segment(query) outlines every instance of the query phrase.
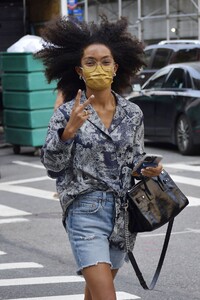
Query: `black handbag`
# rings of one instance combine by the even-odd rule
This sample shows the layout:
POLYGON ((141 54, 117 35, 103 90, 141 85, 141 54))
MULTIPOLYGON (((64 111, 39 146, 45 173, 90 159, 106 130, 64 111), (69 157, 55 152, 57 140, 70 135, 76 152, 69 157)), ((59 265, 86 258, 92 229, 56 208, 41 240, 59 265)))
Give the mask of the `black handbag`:
POLYGON ((144 289, 153 289, 156 283, 161 270, 167 249, 173 224, 174 219, 189 203, 188 199, 181 191, 167 172, 164 169, 158 177, 142 177, 142 179, 127 192, 127 202, 125 206, 125 223, 126 245, 129 258, 132 264, 140 283, 144 289), (128 230, 131 232, 141 232, 152 231, 162 226, 169 222, 163 246, 157 268, 149 288, 148 287, 137 264, 132 252, 130 250, 128 238, 128 230))

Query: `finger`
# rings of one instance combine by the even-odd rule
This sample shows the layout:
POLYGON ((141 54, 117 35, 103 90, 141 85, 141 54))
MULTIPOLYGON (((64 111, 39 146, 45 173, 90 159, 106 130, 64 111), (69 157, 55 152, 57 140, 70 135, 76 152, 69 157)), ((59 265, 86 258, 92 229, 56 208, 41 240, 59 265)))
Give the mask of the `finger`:
POLYGON ((85 109, 87 105, 88 105, 92 102, 95 97, 96 96, 92 95, 83 103, 82 108, 85 109))
POLYGON ((81 93, 82 93, 81 89, 79 89, 75 98, 75 100, 74 107, 78 107, 80 105, 81 93))

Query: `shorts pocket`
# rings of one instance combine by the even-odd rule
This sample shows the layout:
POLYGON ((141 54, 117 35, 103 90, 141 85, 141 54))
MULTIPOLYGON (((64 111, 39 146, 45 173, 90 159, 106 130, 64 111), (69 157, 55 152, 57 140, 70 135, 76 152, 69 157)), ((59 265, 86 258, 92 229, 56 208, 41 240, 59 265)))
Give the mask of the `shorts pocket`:
POLYGON ((100 199, 94 198, 90 196, 91 197, 88 197, 84 195, 85 196, 80 196, 74 201, 73 210, 72 208, 73 214, 90 214, 95 213, 99 210, 100 204, 100 199))

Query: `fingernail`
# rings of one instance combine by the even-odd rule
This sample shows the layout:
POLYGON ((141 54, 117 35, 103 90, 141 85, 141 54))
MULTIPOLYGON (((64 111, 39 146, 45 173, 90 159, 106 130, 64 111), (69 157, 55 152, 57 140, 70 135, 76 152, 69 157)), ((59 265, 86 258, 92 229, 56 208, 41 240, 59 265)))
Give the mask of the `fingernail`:
POLYGON ((92 95, 91 94, 91 98, 94 98, 96 96, 92 95))

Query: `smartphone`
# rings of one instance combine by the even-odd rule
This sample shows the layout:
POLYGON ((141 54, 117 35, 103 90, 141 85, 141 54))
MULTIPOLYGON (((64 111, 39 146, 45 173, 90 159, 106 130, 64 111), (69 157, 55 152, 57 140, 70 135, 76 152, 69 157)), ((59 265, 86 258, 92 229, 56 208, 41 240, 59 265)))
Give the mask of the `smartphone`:
POLYGON ((133 172, 137 172, 139 175, 141 171, 141 169, 148 167, 156 167, 162 159, 163 157, 162 155, 152 154, 145 154, 138 162, 133 169, 133 172))

